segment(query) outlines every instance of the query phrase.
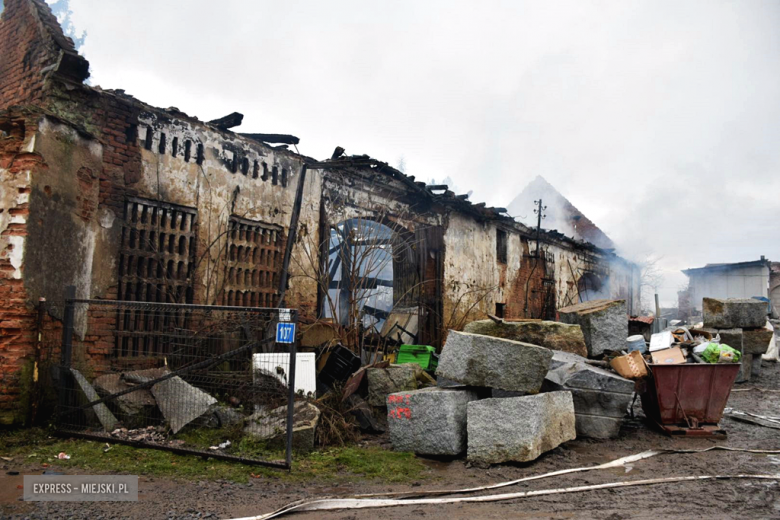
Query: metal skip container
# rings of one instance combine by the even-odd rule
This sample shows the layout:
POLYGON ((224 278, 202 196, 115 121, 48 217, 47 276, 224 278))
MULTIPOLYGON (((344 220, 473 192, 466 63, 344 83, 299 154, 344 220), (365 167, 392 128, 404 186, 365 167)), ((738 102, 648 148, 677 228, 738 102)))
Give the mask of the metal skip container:
POLYGON ((656 364, 649 365, 653 375, 647 379, 645 389, 641 393, 642 407, 649 420, 656 422, 667 434, 699 435, 703 436, 721 434, 725 434, 718 424, 721 419, 733 385, 741 366, 739 363, 717 364, 698 363, 694 364, 662 365, 656 364))

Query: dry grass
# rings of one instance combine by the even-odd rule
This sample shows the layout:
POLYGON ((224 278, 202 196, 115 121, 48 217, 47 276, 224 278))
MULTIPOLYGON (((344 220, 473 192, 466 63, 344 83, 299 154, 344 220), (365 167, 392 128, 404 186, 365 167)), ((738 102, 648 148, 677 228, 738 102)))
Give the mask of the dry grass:
POLYGON ((337 446, 341 447, 354 444, 360 439, 360 431, 356 419, 350 412, 349 405, 342 400, 343 391, 339 385, 322 397, 313 402, 320 409, 321 414, 316 433, 316 441, 318 446, 337 446))

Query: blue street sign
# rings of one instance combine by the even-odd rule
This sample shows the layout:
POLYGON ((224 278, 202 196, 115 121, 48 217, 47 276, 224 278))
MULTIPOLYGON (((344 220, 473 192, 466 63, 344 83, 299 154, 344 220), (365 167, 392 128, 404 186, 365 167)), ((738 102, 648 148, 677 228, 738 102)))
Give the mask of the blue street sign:
POLYGON ((276 333, 276 343, 293 343, 295 336, 295 323, 278 323, 276 333))

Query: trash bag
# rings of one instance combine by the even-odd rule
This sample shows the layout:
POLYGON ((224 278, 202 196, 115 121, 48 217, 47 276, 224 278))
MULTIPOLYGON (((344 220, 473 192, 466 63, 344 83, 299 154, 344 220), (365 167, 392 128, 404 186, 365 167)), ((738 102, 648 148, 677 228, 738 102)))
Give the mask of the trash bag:
POLYGON ((769 329, 774 331, 774 332, 769 348, 766 353, 762 355, 762 360, 776 362, 780 362, 780 336, 775 328, 778 328, 768 321, 765 328, 769 329))
POLYGON ((740 361, 742 354, 737 350, 727 345, 723 344, 713 343, 711 341, 701 354, 701 358, 710 363, 737 363, 740 361))

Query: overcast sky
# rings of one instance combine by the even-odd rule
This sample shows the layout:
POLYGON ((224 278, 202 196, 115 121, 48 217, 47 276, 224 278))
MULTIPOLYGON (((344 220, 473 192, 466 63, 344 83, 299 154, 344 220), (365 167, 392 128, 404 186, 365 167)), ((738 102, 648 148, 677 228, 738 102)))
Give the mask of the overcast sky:
POLYGON ((756 260, 760 255, 780 259, 780 0, 562 2, 356 1, 70 0, 75 28, 88 31, 82 50, 91 63, 93 85, 121 89, 153 105, 178 108, 207 121, 236 110, 246 115, 241 131, 291 133, 301 137, 300 152, 322 160, 339 144, 350 154, 365 153, 395 165, 403 158, 406 172, 423 180, 451 178, 462 192, 473 190, 472 200, 504 207, 535 175, 542 175, 616 242, 624 255, 637 261, 656 253, 666 273, 661 302, 676 303, 676 291, 685 280, 679 269, 717 262, 756 260))

